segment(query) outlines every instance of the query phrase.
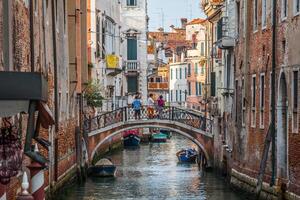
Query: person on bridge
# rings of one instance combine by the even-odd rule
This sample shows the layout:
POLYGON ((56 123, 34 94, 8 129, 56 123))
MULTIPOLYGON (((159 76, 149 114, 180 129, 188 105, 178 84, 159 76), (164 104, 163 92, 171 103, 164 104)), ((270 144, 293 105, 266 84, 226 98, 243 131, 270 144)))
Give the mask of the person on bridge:
POLYGON ((155 103, 153 99, 153 95, 152 92, 149 96, 148 101, 147 114, 148 112, 148 118, 151 119, 154 117, 154 103, 155 103))
POLYGON ((135 119, 141 119, 141 108, 142 106, 141 101, 138 95, 137 96, 136 94, 135 99, 132 104, 132 106, 134 110, 135 114, 135 119))
POLYGON ((160 95, 157 101, 158 113, 158 118, 161 119, 162 118, 162 114, 164 106, 165 106, 165 102, 162 95, 160 95))

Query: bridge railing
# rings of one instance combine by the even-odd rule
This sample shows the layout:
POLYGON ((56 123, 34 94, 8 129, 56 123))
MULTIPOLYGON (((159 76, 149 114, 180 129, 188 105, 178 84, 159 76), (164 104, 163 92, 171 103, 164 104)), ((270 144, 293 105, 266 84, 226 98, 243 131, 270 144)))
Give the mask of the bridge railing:
POLYGON ((212 133, 212 120, 206 118, 202 115, 191 112, 180 108, 174 107, 165 107, 159 111, 155 109, 154 113, 150 113, 148 108, 146 106, 141 109, 140 117, 136 118, 134 109, 130 107, 125 107, 117 109, 113 111, 101 114, 95 117, 91 117, 84 120, 84 131, 87 133, 97 130, 122 122, 132 121, 139 120, 152 120, 150 119, 167 120, 182 123, 197 129, 199 129, 208 133, 212 133))

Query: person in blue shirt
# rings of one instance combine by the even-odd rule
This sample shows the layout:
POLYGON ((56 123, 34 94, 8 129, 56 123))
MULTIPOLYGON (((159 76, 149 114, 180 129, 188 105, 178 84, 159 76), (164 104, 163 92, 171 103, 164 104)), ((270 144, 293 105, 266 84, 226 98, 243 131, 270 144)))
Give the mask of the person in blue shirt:
POLYGON ((141 108, 142 106, 141 101, 138 95, 137 96, 136 94, 135 99, 132 104, 132 108, 134 109, 135 115, 135 119, 140 119, 141 117, 141 108))

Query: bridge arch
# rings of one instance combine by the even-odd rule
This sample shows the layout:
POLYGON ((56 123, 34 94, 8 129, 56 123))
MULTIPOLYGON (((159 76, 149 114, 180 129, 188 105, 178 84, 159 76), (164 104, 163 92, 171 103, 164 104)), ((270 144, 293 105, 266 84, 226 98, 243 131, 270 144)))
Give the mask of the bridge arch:
POLYGON ((165 107, 160 115, 155 117, 150 117, 149 113, 147 113, 147 107, 143 107, 141 111, 141 117, 135 120, 134 111, 131 107, 123 107, 110 112, 101 114, 95 117, 84 120, 84 128, 85 134, 88 138, 88 153, 89 161, 92 161, 96 153, 103 144, 112 137, 127 130, 141 128, 164 128, 178 133, 190 139, 203 151, 207 161, 208 167, 212 167, 213 155, 213 145, 212 124, 212 120, 206 119, 203 115, 179 108, 175 107, 165 107))

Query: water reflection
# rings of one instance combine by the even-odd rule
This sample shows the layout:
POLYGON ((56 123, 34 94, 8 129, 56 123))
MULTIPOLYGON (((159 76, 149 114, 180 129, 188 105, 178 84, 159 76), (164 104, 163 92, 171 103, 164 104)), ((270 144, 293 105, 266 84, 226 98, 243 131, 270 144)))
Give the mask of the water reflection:
POLYGON ((168 142, 164 144, 141 145, 139 149, 127 149, 115 153, 109 156, 118 167, 117 173, 115 178, 89 178, 85 184, 72 188, 71 192, 60 198, 68 200, 105 199, 178 199, 189 200, 193 199, 232 200, 244 199, 232 192, 224 182, 211 173, 201 173, 196 164, 179 164, 177 161, 176 152, 182 148, 190 146, 196 147, 192 142, 178 135, 173 135, 172 139, 168 142))

